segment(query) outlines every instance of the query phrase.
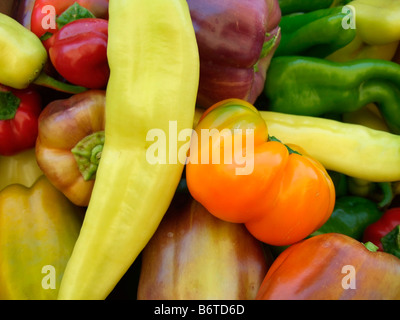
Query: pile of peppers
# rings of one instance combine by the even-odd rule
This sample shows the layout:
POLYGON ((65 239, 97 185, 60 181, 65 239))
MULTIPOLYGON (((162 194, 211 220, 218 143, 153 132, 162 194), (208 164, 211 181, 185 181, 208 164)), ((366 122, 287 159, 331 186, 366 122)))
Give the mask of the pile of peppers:
POLYGON ((400 3, 396 0, 66 0, 9 0, 0 5, 0 300, 94 300, 98 299, 181 300, 400 300, 400 3))

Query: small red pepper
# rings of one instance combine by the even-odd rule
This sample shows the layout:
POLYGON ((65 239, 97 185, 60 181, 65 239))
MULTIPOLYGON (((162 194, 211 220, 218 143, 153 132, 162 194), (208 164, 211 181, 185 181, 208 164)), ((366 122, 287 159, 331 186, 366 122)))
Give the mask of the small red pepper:
POLYGON ((107 84, 110 72, 107 57, 108 21, 104 19, 92 18, 85 18, 70 22, 58 31, 54 36, 50 38, 49 51, 50 60, 59 74, 71 83, 77 85, 92 89, 103 89, 107 84))
POLYGON ((400 226, 400 206, 395 208, 391 208, 386 211, 378 221, 368 226, 364 231, 363 242, 371 242, 375 244, 375 245, 379 247, 378 251, 387 251, 382 243, 382 239, 395 229, 396 227, 400 226))
POLYGON ((31 88, 23 89, 21 90, 13 89, 0 85, 0 155, 9 156, 16 154, 24 150, 34 147, 38 133, 38 119, 42 109, 42 104, 41 97, 38 92, 31 88))
POLYGON ((51 24, 48 22, 51 17, 51 12, 48 10, 46 10, 46 6, 50 5, 54 10, 57 18, 69 8, 76 3, 90 11, 96 18, 108 19, 108 12, 109 0, 36 0, 33 7, 32 11, 31 20, 31 31, 37 35, 40 38, 47 33, 53 34, 57 32, 59 28, 57 24, 55 24, 55 28, 51 28, 51 24))

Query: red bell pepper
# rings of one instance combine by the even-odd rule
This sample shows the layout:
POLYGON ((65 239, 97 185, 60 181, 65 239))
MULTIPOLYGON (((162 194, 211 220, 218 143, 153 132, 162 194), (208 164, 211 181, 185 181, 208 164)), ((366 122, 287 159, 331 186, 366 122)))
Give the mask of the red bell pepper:
POLYGON ((50 12, 44 9, 45 6, 50 5, 54 8, 57 17, 61 15, 61 14, 75 3, 77 3, 88 10, 97 18, 108 19, 108 10, 109 0, 36 0, 32 10, 31 21, 31 31, 36 34, 39 38, 48 33, 54 34, 59 30, 57 23, 54 28, 47 29, 51 24, 41 23, 46 21, 46 20, 50 12))
POLYGON ((8 156, 16 154, 24 150, 34 147, 38 133, 38 118, 42 109, 41 97, 38 92, 30 88, 20 90, 8 88, 4 86, 0 86, 0 155, 8 156))
POLYGON ((85 18, 70 22, 62 28, 50 39, 49 50, 50 59, 57 72, 68 81, 73 84, 92 89, 103 89, 107 84, 110 72, 107 57, 108 21, 104 19, 94 18, 85 18))
MULTIPOLYGON (((378 221, 368 226, 364 231, 363 242, 371 242, 378 246, 379 251, 389 252, 394 254, 394 251, 399 252, 400 248, 400 236, 395 237, 396 233, 399 234, 400 224, 400 206, 395 208, 391 208, 386 211, 378 221)), ((400 258, 400 254, 395 254, 397 256, 400 258)))

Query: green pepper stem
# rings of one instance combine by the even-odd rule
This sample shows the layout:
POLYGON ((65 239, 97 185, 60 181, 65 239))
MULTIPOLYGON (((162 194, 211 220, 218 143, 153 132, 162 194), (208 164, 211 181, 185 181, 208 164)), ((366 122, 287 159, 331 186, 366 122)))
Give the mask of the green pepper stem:
MULTIPOLYGON (((272 36, 268 41, 264 42, 263 45, 258 62, 254 65, 254 68, 253 68, 255 72, 259 72, 259 61, 268 56, 274 48, 279 37, 281 32, 281 30, 279 27, 276 35, 272 36)), ((270 37, 271 35, 268 33, 266 33, 265 37, 270 37)))
MULTIPOLYGON (((290 155, 291 154, 296 154, 301 155, 300 153, 295 150, 294 150, 285 144, 284 145, 287 149, 290 155)), ((279 142, 283 144, 279 139, 274 136, 269 136, 268 139, 268 141, 272 141, 279 142)))
POLYGON ((87 136, 77 143, 75 147, 71 151, 73 154, 77 163, 79 169, 85 181, 94 180, 96 175, 97 169, 100 161, 105 139, 105 135, 104 131, 99 131, 87 136))
POLYGON ((378 246, 377 246, 371 242, 367 242, 363 245, 370 251, 373 252, 377 252, 378 248, 378 246))
POLYGON ((391 204, 392 200, 393 200, 395 195, 393 191, 393 187, 391 182, 380 182, 382 183, 377 183, 377 186, 381 189, 382 193, 382 199, 378 204, 380 208, 383 208, 391 204))
POLYGON ((69 84, 59 81, 47 75, 43 70, 38 77, 32 82, 37 85, 42 86, 56 90, 62 92, 68 93, 75 94, 83 92, 87 90, 87 88, 82 87, 69 84))
POLYGON ((0 92, 0 120, 9 120, 14 119, 15 116, 18 108, 20 104, 20 99, 13 94, 14 93, 7 91, 9 92, 0 92))

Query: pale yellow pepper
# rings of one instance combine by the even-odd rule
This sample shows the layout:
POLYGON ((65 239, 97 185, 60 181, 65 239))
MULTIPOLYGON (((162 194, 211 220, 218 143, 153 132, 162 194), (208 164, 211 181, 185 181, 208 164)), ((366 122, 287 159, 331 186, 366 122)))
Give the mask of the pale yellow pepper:
POLYGON ((341 62, 350 60, 371 58, 378 59, 391 60, 394 56, 400 40, 400 1, 396 0, 354 0, 347 4, 348 12, 352 15, 351 18, 355 20, 356 37, 350 44, 328 56, 327 59, 334 61, 341 62))
POLYGON ((7 186, 11 184, 20 184, 26 187, 31 187, 36 180, 43 174, 37 163, 35 153, 35 149, 30 149, 19 153, 13 156, 0 156, 0 190, 7 186))
POLYGON ((9 185, 0 192, 0 300, 45 300, 56 299, 65 267, 68 261, 80 231, 84 213, 82 208, 75 206, 42 175, 31 188, 17 184, 9 185))

